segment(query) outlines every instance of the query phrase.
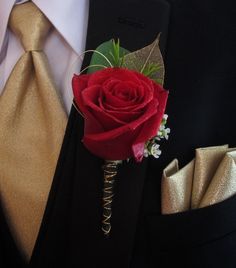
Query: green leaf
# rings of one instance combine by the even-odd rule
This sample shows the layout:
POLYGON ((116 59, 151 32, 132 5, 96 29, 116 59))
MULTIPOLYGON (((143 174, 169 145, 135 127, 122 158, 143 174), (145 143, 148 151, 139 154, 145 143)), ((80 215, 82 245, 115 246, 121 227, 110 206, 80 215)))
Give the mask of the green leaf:
POLYGON ((114 40, 110 40, 106 42, 101 44, 95 51, 92 56, 90 64, 91 68, 90 66, 88 69, 87 73, 92 73, 97 71, 103 69, 103 67, 92 67, 94 65, 101 65, 107 67, 117 67, 117 63, 122 63, 122 57, 127 54, 131 52, 119 46, 119 41, 115 44, 114 40))
POLYGON ((124 61, 123 66, 129 69, 137 71, 144 74, 145 75, 157 82, 163 85, 165 72, 163 59, 159 48, 160 33, 153 43, 141 49, 134 52, 128 54, 124 56, 124 61))

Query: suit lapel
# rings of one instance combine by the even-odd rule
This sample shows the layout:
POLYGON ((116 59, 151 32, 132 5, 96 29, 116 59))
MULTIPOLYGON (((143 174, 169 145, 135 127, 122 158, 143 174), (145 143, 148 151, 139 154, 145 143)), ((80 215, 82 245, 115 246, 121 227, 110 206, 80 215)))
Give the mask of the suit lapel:
MULTIPOLYGON (((120 0, 111 4, 111 1, 107 0, 102 0, 98 1, 94 0, 90 0, 90 7, 86 49, 95 49, 102 43, 113 38, 118 39, 119 37, 122 46, 131 51, 133 51, 143 47, 153 42, 159 32, 162 32, 160 45, 162 54, 165 54, 165 50, 167 38, 169 21, 169 14, 170 10, 169 5, 165 0, 120 0)), ((87 54, 83 62, 83 66, 88 66, 91 55, 87 54)))
MULTIPOLYGON (((146 175, 147 160, 138 165, 132 161, 124 164, 120 167, 115 186, 115 194, 113 203, 112 230, 110 238, 105 238, 101 230, 103 176, 101 168, 103 161, 88 152, 81 142, 83 135, 83 120, 73 107, 69 119, 67 129, 46 210, 37 243, 33 254, 32 263, 39 267, 47 266, 47 258, 51 259, 52 263, 56 262, 66 266, 65 257, 66 255, 74 267, 103 267, 124 268, 129 267, 133 246, 144 182, 146 175), (57 251, 52 251, 56 242, 57 251)), ((162 31, 162 50, 164 51, 167 34, 169 7, 163 1, 151 1, 146 7, 147 1, 134 1, 120 0, 118 6, 111 5, 111 1, 106 0, 90 1, 90 13, 86 49, 94 49, 100 44, 112 38, 120 38, 122 46, 132 51, 151 43, 160 31, 162 31)), ((86 55, 83 66, 88 66, 90 56, 86 55)))

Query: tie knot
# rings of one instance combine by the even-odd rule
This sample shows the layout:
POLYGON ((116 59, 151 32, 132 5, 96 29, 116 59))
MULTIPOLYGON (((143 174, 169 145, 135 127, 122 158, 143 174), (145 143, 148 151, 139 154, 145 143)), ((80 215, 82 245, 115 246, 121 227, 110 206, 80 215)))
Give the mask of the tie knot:
POLYGON ((42 50, 44 40, 51 27, 51 23, 49 21, 42 12, 38 9, 36 5, 31 2, 27 2, 27 3, 16 5, 13 8, 9 20, 9 27, 20 39, 25 51, 42 50))

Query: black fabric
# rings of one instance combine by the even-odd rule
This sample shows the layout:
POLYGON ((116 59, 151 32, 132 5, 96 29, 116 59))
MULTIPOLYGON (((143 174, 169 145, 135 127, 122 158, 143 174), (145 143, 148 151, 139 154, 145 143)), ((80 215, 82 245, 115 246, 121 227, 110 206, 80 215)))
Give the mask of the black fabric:
MULTIPOLYGON (((101 268, 142 268, 146 267, 167 268, 175 266, 179 267, 236 268, 236 196, 213 206, 192 211, 170 215, 160 215, 160 185, 162 170, 174 158, 178 158, 182 166, 192 159, 195 148, 216 145, 228 144, 235 147, 236 128, 234 122, 236 92, 235 88, 236 78, 236 39, 235 35, 236 23, 236 3, 232 0, 223 1, 215 0, 121 0, 117 1, 103 0, 92 0, 90 4, 90 15, 87 42, 87 49, 94 49, 101 43, 112 38, 120 38, 121 45, 132 51, 149 44, 161 30, 161 49, 163 53, 166 67, 165 88, 170 90, 167 112, 169 116, 168 124, 171 129, 170 139, 162 145, 162 156, 159 160, 150 159, 138 164, 132 162, 123 164, 120 168, 116 185, 112 221, 112 236, 108 239, 104 238, 100 228, 102 209, 101 201, 102 193, 102 160, 89 153, 84 147, 81 141, 83 134, 83 120, 73 107, 71 111, 63 144, 43 220, 30 263, 26 264, 10 233, 3 210, 0 205, 0 267, 7 268, 17 267, 48 268, 60 267, 101 268)), ((89 55, 84 59, 84 67, 89 61, 89 55)))
POLYGON ((236 196, 218 204, 208 207, 191 211, 169 215, 159 215, 155 214, 147 216, 145 220, 146 224, 147 235, 150 243, 150 257, 153 267, 169 267, 175 265, 183 267, 236 267, 235 259, 236 247, 236 221, 235 210, 236 196))

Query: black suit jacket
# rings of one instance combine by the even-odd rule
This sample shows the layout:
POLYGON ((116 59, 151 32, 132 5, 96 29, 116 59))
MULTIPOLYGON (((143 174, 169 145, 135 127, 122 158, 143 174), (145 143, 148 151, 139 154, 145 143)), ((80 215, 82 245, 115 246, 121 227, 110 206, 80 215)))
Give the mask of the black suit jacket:
MULTIPOLYGON (((87 49, 94 49, 103 42, 112 38, 120 38, 122 46, 132 51, 151 43, 161 31, 161 46, 166 68, 165 87, 170 93, 167 111, 169 118, 168 124, 172 131, 170 139, 162 146, 163 154, 159 160, 150 159, 137 164, 132 161, 121 166, 116 184, 112 220, 112 234, 110 238, 105 239, 100 229, 102 210, 102 160, 91 154, 86 150, 81 142, 83 134, 83 120, 73 107, 71 111, 63 144, 43 220, 31 260, 28 267, 16 247, 8 229, 2 210, 0 210, 0 265, 5 268, 18 267, 51 268, 55 267, 106 268, 144 268, 148 267, 165 268, 171 267, 202 268, 229 268, 236 267, 236 196, 216 205, 192 211, 170 215, 160 215, 160 186, 162 170, 174 158, 178 158, 182 166, 194 157, 194 148, 226 144, 235 146, 236 130, 235 126, 236 74, 236 4, 234 0, 227 0, 223 3, 219 0, 91 0, 87 44, 87 49)), ((90 61, 88 56, 84 62, 84 67, 90 61)))

